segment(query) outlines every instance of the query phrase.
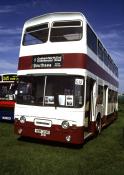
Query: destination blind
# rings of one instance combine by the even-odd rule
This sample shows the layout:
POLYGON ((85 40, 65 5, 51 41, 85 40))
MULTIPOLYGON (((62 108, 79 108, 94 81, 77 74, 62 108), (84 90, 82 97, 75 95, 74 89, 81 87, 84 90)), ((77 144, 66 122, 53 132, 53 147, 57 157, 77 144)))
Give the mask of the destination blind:
POLYGON ((18 79, 17 75, 12 74, 10 75, 3 75, 2 80, 7 82, 8 81, 18 81, 18 79))
POLYGON ((32 67, 32 68, 36 69, 41 68, 58 68, 62 67, 62 55, 40 55, 38 56, 33 56, 32 67))

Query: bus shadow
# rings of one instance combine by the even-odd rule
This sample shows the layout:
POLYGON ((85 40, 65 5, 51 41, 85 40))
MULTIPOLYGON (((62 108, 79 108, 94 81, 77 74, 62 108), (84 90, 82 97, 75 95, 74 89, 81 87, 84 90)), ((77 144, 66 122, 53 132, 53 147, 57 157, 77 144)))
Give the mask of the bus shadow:
POLYGON ((4 123, 7 124, 5 123, 10 124, 14 124, 14 121, 12 119, 11 121, 7 120, 0 120, 0 123, 4 123))
POLYGON ((103 127, 101 133, 97 135, 92 135, 88 137, 85 139, 83 144, 79 144, 75 145, 77 144, 66 143, 54 141, 42 140, 35 138, 20 136, 18 139, 18 141, 22 142, 26 142, 36 144, 50 146, 54 147, 58 147, 62 148, 61 147, 65 148, 74 149, 81 149, 89 142, 98 137, 102 135, 102 132, 104 132, 104 128, 105 129, 110 126, 110 125, 114 123, 115 122, 110 122, 112 123, 109 123, 103 127))
POLYGON ((63 143, 54 141, 42 140, 34 138, 26 137, 21 136, 21 137, 18 138, 18 141, 22 142, 26 142, 36 144, 50 146, 54 147, 58 147, 72 149, 79 149, 83 148, 83 146, 84 144, 79 145, 75 145, 70 143, 63 143))

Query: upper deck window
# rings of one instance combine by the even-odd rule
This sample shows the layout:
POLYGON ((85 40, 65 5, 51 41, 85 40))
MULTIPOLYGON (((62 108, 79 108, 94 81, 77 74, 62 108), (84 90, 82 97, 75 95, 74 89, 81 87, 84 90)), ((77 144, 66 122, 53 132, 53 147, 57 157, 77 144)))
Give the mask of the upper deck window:
POLYGON ((79 21, 63 21, 59 22, 55 22, 53 23, 53 27, 62 27, 69 26, 67 27, 74 26, 80 26, 81 24, 81 22, 79 21))
POLYGON ((72 41, 76 41, 81 40, 83 31, 82 25, 81 21, 57 21, 59 22, 54 22, 52 25, 50 39, 51 42, 61 42, 72 41))
POLYGON ((102 62, 103 60, 104 62, 104 50, 103 46, 99 40, 98 41, 98 56, 102 62))
POLYGON ((88 24, 87 25, 87 44, 90 49, 96 54, 97 54, 97 38, 95 34, 88 24))
POLYGON ((35 26, 30 27, 26 29, 23 40, 23 45, 27 45, 40 44, 45 43, 48 39, 48 31, 49 33, 48 24, 46 23, 44 24, 43 24, 35 26))

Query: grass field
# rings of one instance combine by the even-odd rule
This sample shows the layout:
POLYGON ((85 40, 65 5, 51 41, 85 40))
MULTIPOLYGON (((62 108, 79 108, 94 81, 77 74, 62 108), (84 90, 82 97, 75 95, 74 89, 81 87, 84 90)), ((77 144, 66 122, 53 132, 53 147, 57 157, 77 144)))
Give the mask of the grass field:
POLYGON ((40 141, 25 139, 19 139, 19 136, 14 135, 13 128, 13 124, 5 123, 0 123, 0 175, 124 175, 124 104, 119 106, 119 118, 112 124, 108 127, 102 131, 101 135, 94 139, 90 140, 86 143, 80 148, 66 147, 60 144, 53 144, 47 143, 40 141))

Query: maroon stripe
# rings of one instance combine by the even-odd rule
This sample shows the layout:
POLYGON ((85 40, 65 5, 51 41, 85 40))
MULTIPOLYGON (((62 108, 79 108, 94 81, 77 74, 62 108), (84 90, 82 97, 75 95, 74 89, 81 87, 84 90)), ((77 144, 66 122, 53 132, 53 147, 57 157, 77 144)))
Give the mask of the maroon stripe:
POLYGON ((87 70, 88 70, 93 73, 97 76, 106 81, 112 84, 117 87, 118 87, 118 81, 117 81, 110 75, 102 68, 95 62, 90 58, 87 56, 87 70))
POLYGON ((64 59, 62 68, 81 68, 86 69, 87 67, 87 61, 88 57, 84 54, 76 54, 72 53, 74 54, 64 54, 64 59))
POLYGON ((23 70, 32 69, 32 56, 28 56, 24 57, 20 57, 19 59, 18 66, 18 70, 23 70))
POLYGON ((58 125, 52 125, 51 128, 42 127, 38 126, 35 126, 33 122, 26 122, 25 124, 21 124, 20 122, 15 120, 14 129, 15 133, 22 136, 26 136, 34 138, 36 138, 44 140, 58 141, 60 142, 67 143, 66 138, 65 140, 66 136, 70 135, 71 137, 71 142, 69 143, 78 144, 82 144, 84 141, 83 137, 84 137, 83 127, 78 127, 73 129, 72 127, 71 127, 67 129, 62 129, 62 127, 58 125), (35 134, 35 129, 49 130, 50 131, 50 135, 42 136, 40 135, 42 134, 36 133, 35 134), (19 134, 18 132, 21 128, 22 129, 22 133, 19 134))
POLYGON ((11 101, 7 100, 9 101, 5 100, 0 100, 0 107, 13 108, 14 108, 15 104, 15 101, 11 101))
MULTIPOLYGON (((117 87, 118 87, 118 81, 117 81, 102 68, 94 61, 91 58, 84 54, 76 53, 72 53, 74 54, 63 54, 63 61, 62 66, 61 68, 59 67, 60 70, 62 68, 81 68, 89 70, 91 72, 102 79, 103 79, 108 82, 112 84, 117 87)), ((31 56, 28 56, 24 57, 20 57, 19 59, 18 70, 22 70, 33 69, 32 66, 32 61, 33 57, 31 56)), ((48 69, 50 69, 49 67, 48 69)))

